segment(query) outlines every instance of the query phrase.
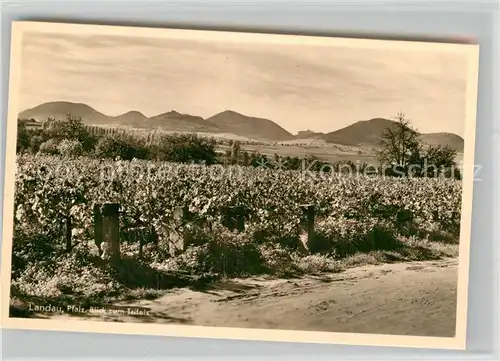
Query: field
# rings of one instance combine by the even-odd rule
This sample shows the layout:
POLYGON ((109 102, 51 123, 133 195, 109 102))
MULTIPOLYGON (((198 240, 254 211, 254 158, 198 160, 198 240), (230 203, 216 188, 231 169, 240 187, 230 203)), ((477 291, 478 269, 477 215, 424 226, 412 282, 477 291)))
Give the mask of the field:
MULTIPOLYGON (((351 162, 360 165, 364 164, 377 167, 381 165, 376 156, 376 147, 372 146, 358 146, 330 143, 320 139, 311 138, 303 139, 297 139, 286 141, 271 141, 252 139, 234 134, 218 133, 198 133, 198 135, 209 139, 215 139, 217 144, 216 148, 218 153, 224 154, 231 151, 233 142, 238 142, 240 145, 240 153, 257 154, 268 157, 270 160, 276 156, 283 158, 289 157, 303 159, 309 157, 313 157, 319 161, 332 165, 339 163, 351 162)), ((161 130, 156 130, 121 127, 117 127, 114 125, 102 126, 89 126, 88 129, 93 129, 96 134, 104 134, 108 132, 111 134, 123 134, 131 136, 137 139, 148 139, 152 142, 167 134, 189 134, 184 132, 172 132, 161 130)), ((454 160, 459 166, 463 160, 463 153, 458 151, 454 160)))
MULTIPOLYGON (((297 157, 301 159, 308 157, 313 157, 318 160, 326 163, 333 164, 340 162, 351 162, 361 164, 365 164, 377 167, 380 163, 376 156, 377 147, 372 145, 350 145, 331 143, 321 139, 314 138, 294 139, 286 141, 274 141, 259 139, 253 139, 228 133, 207 133, 199 132, 198 135, 209 139, 215 139, 217 144, 217 151, 223 154, 231 150, 233 142, 238 142, 241 148, 240 152, 246 152, 250 154, 257 153, 270 158, 277 156, 285 158, 288 157, 297 157)), ((154 141, 163 135, 170 134, 190 134, 187 132, 179 132, 167 131, 159 129, 152 130, 112 125, 101 125, 97 126, 88 126, 88 128, 98 134, 122 134, 131 136, 137 139, 147 139, 154 141)), ((463 150, 458 151, 454 159, 457 165, 462 164, 463 158, 463 150)))
POLYGON ((461 181, 443 178, 397 178, 312 172, 275 170, 236 166, 210 166, 137 160, 129 161, 38 155, 17 156, 12 279, 12 313, 19 313, 26 301, 44 300, 65 305, 77 302, 100 304, 130 298, 156 297, 167 289, 227 278, 267 275, 286 277, 337 272, 360 264, 433 259, 457 255, 461 200, 461 181), (115 202, 120 205, 121 249, 122 260, 118 265, 101 258, 93 236, 93 204, 115 202), (180 246, 172 237, 180 228, 191 235, 188 247, 180 246), (177 223, 176 213, 180 206, 187 215, 184 222, 177 223), (311 226, 310 213, 314 215, 314 231, 303 229, 311 226))
MULTIPOLYGON (((308 156, 312 156, 321 161, 331 164, 338 162, 350 161, 355 162, 365 163, 378 166, 379 164, 372 150, 358 147, 352 147, 334 144, 328 144, 323 142, 317 143, 298 143, 292 142, 288 143, 269 143, 261 145, 247 144, 241 146, 242 151, 250 152, 258 152, 263 155, 270 157, 277 155, 281 157, 298 157, 302 159, 308 156)), ((219 150, 224 151, 231 148, 227 146, 220 146, 219 150)))
MULTIPOLYGON (((281 157, 297 157, 302 159, 310 155, 323 162, 333 163, 350 161, 370 164, 375 166, 379 165, 372 147, 362 147, 328 143, 322 140, 316 139, 299 139, 281 142, 252 139, 232 134, 198 133, 198 135, 208 138, 216 139, 217 143, 217 152, 224 153, 231 150, 233 141, 239 142, 241 146, 241 152, 246 152, 250 154, 257 153, 271 158, 277 155, 281 157)), ((154 131, 143 129, 139 129, 111 126, 100 126, 98 127, 88 127, 97 129, 101 132, 106 129, 110 132, 116 132, 130 135, 137 138, 149 139, 154 140, 166 134, 174 134, 174 132, 159 130, 154 131)))

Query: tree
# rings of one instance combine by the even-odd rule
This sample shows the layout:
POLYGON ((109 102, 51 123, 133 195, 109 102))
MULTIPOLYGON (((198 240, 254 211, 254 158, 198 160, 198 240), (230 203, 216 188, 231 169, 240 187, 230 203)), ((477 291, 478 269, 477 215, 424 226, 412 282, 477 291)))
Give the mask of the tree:
POLYGON ((84 137, 88 134, 87 130, 86 130, 81 117, 75 117, 68 113, 66 122, 64 123, 63 130, 66 139, 75 139, 79 140, 84 137))
POLYGON ((397 123, 384 131, 381 137, 380 144, 380 148, 377 153, 378 158, 384 169, 384 174, 399 176, 436 177, 439 175, 443 175, 447 177, 460 177, 459 171, 455 169, 456 165, 455 159, 457 151, 450 146, 436 145, 424 147, 419 137, 418 133, 412 126, 410 120, 406 119, 404 113, 399 113, 396 118, 397 123))
POLYGON ((422 158, 422 175, 429 177, 436 177, 440 175, 455 177, 460 177, 460 173, 456 168, 456 164, 455 160, 457 153, 455 149, 447 145, 443 146, 439 144, 434 146, 429 146, 426 150, 422 158))
POLYGON ((158 143, 154 148, 154 153, 159 160, 181 163, 201 163, 209 165, 215 164, 217 159, 216 146, 215 139, 202 137, 195 133, 191 134, 169 134, 161 136, 161 137, 158 143))
POLYGON ((68 113, 65 120, 56 120, 48 118, 46 130, 47 137, 61 141, 64 139, 77 141, 81 143, 84 151, 89 151, 93 149, 97 142, 97 138, 91 134, 90 129, 84 125, 82 118, 74 116, 68 113))
POLYGON ((28 131, 26 126, 27 120, 22 119, 18 119, 17 130, 17 143, 16 150, 17 152, 21 152, 29 148, 30 142, 28 131))
POLYGON ((235 141, 232 142, 231 149, 231 164, 238 164, 239 154, 241 149, 241 145, 240 142, 235 140, 235 141))
POLYGON ((243 166, 249 166, 250 164, 250 156, 248 152, 244 151, 242 154, 242 158, 243 166))
POLYGON ((395 125, 385 129, 380 138, 380 147, 377 153, 377 157, 383 167, 390 166, 394 175, 408 175, 409 166, 413 164, 420 164, 420 156, 422 148, 417 131, 412 126, 410 120, 406 119, 404 113, 398 113, 395 125))

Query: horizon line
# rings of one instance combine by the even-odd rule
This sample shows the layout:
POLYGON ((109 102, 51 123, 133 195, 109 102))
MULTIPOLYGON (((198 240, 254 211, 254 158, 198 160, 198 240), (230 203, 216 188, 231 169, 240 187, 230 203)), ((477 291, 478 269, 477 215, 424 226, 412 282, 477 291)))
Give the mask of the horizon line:
MULTIPOLYGON (((295 136, 299 134, 299 132, 312 132, 316 134, 326 134, 338 131, 349 127, 360 122, 364 122, 378 119, 382 119, 394 122, 396 122, 395 120, 383 117, 375 117, 368 119, 355 121, 346 126, 332 130, 328 132, 321 132, 309 129, 311 128, 298 131, 294 133, 275 121, 268 118, 256 117, 238 112, 231 109, 225 109, 207 118, 197 115, 180 112, 174 109, 169 110, 155 115, 149 116, 143 112, 135 109, 129 110, 123 113, 116 115, 110 115, 105 113, 86 103, 63 100, 55 100, 42 103, 33 107, 18 111, 18 118, 21 113, 49 103, 67 103, 75 105, 84 105, 105 116, 115 118, 133 112, 139 113, 148 119, 168 113, 173 112, 184 115, 202 118, 204 121, 216 115, 226 112, 231 112, 251 118, 268 120, 269 121, 280 127, 290 134, 295 136)), ((464 140, 462 136, 452 132, 431 132, 423 133, 416 129, 416 130, 420 135, 437 134, 448 134, 457 136, 464 140)))

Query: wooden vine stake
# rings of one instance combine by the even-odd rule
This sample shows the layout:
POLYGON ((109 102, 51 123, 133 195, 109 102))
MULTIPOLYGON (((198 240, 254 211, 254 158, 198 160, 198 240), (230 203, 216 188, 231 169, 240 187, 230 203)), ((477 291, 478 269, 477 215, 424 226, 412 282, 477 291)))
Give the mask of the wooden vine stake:
POLYGON ((120 243, 120 238, 119 215, 120 205, 117 203, 105 203, 101 205, 99 204, 94 206, 94 236, 95 242, 101 252, 101 258, 111 260, 111 262, 118 262, 121 260, 120 243))

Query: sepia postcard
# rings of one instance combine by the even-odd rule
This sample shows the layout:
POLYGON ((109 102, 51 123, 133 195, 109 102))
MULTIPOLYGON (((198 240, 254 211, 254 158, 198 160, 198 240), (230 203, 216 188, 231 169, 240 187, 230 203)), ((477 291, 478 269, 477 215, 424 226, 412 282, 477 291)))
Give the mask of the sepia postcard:
POLYGON ((471 215, 473 182, 481 169, 474 165, 474 147, 479 48, 473 44, 377 40, 309 36, 14 21, 12 26, 4 204, 2 264, 2 325, 10 328, 340 344, 465 349, 471 215))

